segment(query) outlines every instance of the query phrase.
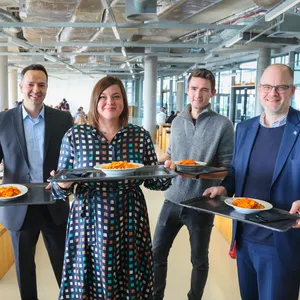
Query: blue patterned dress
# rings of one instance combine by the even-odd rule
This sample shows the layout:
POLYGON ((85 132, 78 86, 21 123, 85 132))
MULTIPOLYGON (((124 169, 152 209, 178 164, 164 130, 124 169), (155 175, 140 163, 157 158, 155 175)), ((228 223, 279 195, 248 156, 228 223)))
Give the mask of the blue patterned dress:
MULTIPOLYGON (((68 222, 66 246, 63 274, 59 299, 63 300, 70 299, 109 300, 120 299, 141 300, 152 299, 153 285, 153 270, 151 238, 146 204, 140 186, 143 182, 146 188, 158 190, 166 190, 172 182, 168 179, 153 179, 151 180, 135 180, 83 183, 77 185, 68 222)), ((95 128, 87 124, 75 126, 68 131, 63 139, 59 161, 59 169, 80 168, 91 168, 98 163, 108 163, 112 161, 125 161, 152 165, 157 164, 157 157, 149 133, 139 126, 130 125, 122 128, 110 142, 95 128)), ((68 195, 68 191, 62 190, 54 182, 53 191, 55 198, 63 199, 68 195)))

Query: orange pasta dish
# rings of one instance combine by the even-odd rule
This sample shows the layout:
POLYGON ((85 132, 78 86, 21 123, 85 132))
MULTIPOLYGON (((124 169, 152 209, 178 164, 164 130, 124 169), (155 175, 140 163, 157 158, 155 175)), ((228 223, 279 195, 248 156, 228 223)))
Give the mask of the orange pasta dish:
POLYGON ((260 204, 256 201, 252 199, 248 198, 238 198, 233 201, 232 204, 238 207, 252 209, 263 209, 264 207, 264 206, 260 204))
POLYGON ((21 192, 17 187, 11 186, 7 186, 9 187, 0 187, 0 197, 12 197, 20 194, 21 192))
POLYGON ((199 164, 195 161, 191 159, 186 159, 188 160, 182 160, 178 162, 178 164, 183 165, 197 165, 199 164))
POLYGON ((136 168, 137 166, 136 164, 125 162, 127 161, 115 161, 117 162, 113 162, 107 165, 102 167, 104 169, 125 169, 136 168))

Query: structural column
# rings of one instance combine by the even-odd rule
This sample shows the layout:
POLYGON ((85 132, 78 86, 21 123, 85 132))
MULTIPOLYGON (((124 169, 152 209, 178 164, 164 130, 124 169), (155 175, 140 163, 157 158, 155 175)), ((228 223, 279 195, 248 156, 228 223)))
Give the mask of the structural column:
POLYGON ((231 79, 231 88, 230 101, 229 114, 229 118, 233 123, 233 124, 235 123, 235 119, 236 103, 235 95, 236 95, 234 86, 236 82, 235 81, 236 74, 236 70, 232 70, 231 79))
POLYGON ((256 84, 256 95, 255 110, 255 114, 256 116, 261 114, 263 111, 263 107, 261 106, 257 90, 258 86, 259 85, 261 76, 266 68, 270 65, 271 61, 271 49, 269 48, 263 48, 259 49, 259 55, 257 65, 256 84))
POLYGON ((18 99, 18 76, 17 69, 9 69, 9 108, 13 108, 15 105, 15 103, 18 99))
MULTIPOLYGON (((8 56, 2 56, 0 55, 0 101, 0 111, 4 110, 2 109, 8 107, 8 56)), ((7 52, 7 47, 0 47, 0 52, 7 52)))
POLYGON ((152 138, 155 142, 156 128, 156 106, 157 84, 157 57, 145 57, 144 64, 144 110, 143 127, 150 132, 152 138))
POLYGON ((137 125, 141 125, 142 112, 143 106, 142 87, 142 80, 141 78, 137 78, 135 81, 135 124, 137 125))
POLYGON ((184 81, 178 81, 177 84, 176 102, 176 110, 181 112, 183 110, 184 106, 184 81))

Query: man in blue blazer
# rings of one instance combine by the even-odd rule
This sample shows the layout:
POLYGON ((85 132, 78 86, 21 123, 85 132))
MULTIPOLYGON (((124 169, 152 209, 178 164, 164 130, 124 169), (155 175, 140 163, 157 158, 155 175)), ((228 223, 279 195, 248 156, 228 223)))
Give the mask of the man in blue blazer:
MULTIPOLYGON (((53 109, 43 104, 48 85, 48 75, 43 65, 30 65, 21 72, 20 90, 24 100, 22 104, 15 108, 0 113, 0 161, 4 160, 4 174, 3 183, 17 183, 46 182, 51 170, 56 170, 59 156, 61 142, 65 132, 74 124, 71 114, 53 109)), ((0 222, 9 230, 13 246, 18 283, 22 300, 38 300, 37 294, 35 264, 34 260, 36 244, 41 231, 58 284, 61 280, 65 242, 65 233, 69 210, 69 204, 61 200, 52 205, 25 206, 9 206, 0 208, 0 222)))
MULTIPOLYGON (((258 89, 261 103, 264 108, 262 115, 238 124, 236 130, 234 155, 229 172, 219 187, 211 187, 203 193, 213 198, 217 195, 242 196, 265 200, 271 202, 274 207, 286 210, 290 210, 294 202, 300 199, 300 112, 290 107, 290 102, 295 90, 293 83, 293 72, 287 65, 275 64, 268 67, 262 75, 258 89)), ((292 229, 284 233, 272 231, 257 226, 239 222, 233 222, 233 243, 236 239, 237 251, 237 262, 240 291, 243 300, 280 300, 285 299, 298 300, 300 281, 300 229, 292 229)), ((300 208, 295 205, 291 212, 295 212, 300 208)))

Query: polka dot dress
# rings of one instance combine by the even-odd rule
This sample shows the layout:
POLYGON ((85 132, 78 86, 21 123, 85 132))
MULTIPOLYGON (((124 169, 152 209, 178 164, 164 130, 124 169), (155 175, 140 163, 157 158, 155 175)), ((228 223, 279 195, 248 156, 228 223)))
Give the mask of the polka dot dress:
MULTIPOLYGON (((126 180, 122 181, 83 183, 77 185, 74 199, 69 216, 63 274, 59 299, 63 300, 68 299, 143 300, 152 299, 153 285, 153 268, 150 231, 146 203, 140 187, 142 180, 126 180)), ((150 165, 157 164, 157 159, 149 133, 140 127, 132 125, 122 128, 116 135, 110 143, 97 129, 88 125, 77 125, 70 129, 66 134, 63 140, 59 161, 59 169, 78 168, 92 168, 97 163, 108 163, 112 161, 126 161, 150 165)), ((153 179, 144 181, 144 185, 149 189, 163 190, 167 189, 171 182, 169 179, 153 179)), ((56 198, 62 198, 66 196, 66 192, 57 188, 54 183, 54 193, 56 198)))

